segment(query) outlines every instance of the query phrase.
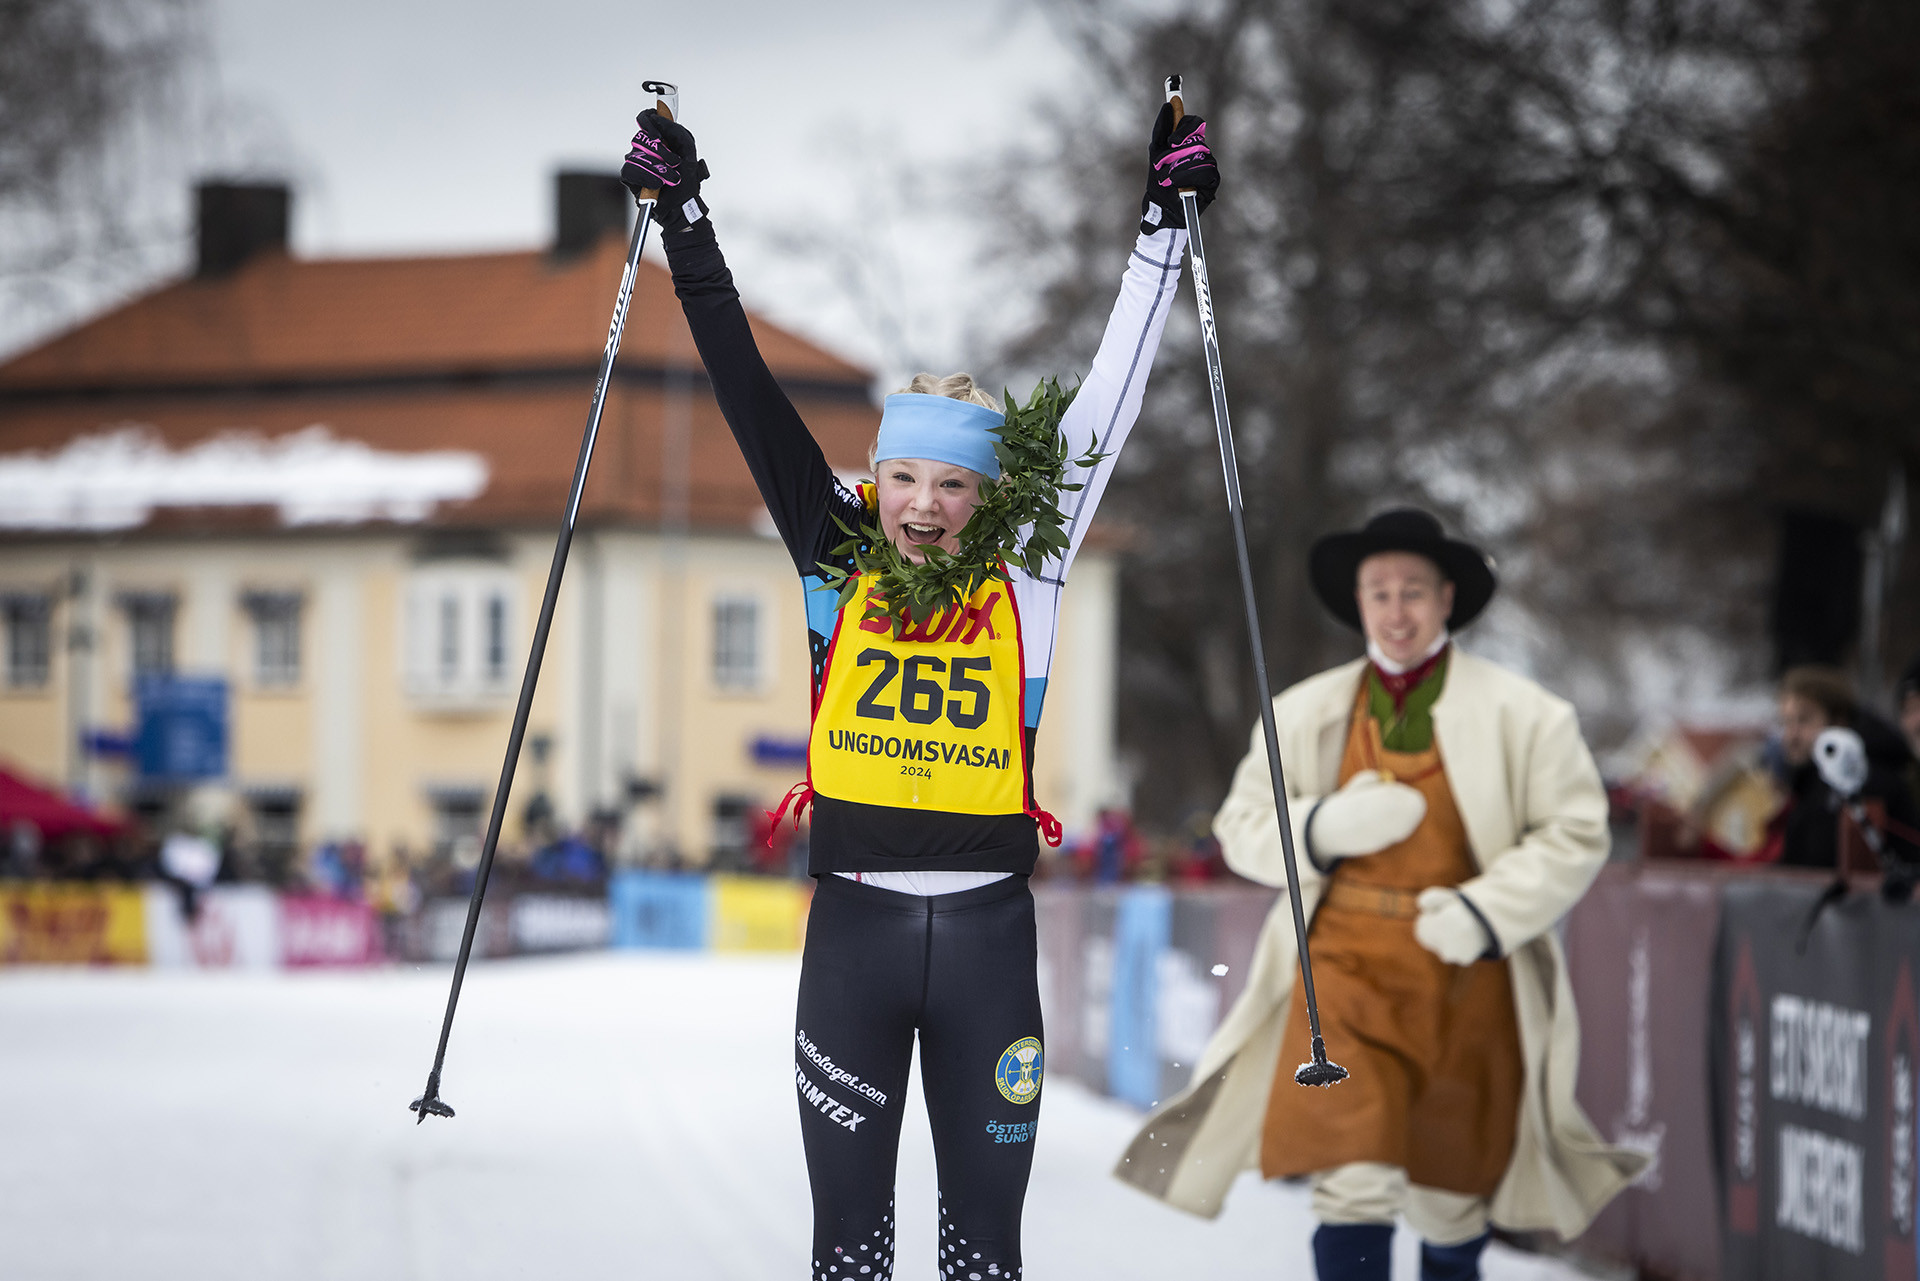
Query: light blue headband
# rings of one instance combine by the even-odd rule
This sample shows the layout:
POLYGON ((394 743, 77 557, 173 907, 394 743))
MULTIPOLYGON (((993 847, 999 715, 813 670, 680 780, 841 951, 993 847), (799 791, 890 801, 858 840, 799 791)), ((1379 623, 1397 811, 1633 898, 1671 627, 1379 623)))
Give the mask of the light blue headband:
POLYGON ((1004 424, 1004 415, 979 404, 930 393, 897 393, 885 397, 874 461, 908 458, 925 459, 964 467, 997 480, 1001 470, 995 451, 996 433, 1004 424))

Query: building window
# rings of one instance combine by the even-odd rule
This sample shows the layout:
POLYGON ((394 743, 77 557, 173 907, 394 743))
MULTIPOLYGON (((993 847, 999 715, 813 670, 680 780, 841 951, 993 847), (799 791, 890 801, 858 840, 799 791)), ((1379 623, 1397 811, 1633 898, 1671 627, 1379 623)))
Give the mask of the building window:
POLYGON ((751 838, 751 816, 758 807, 752 798, 723 794, 715 797, 712 804, 710 864, 715 870, 736 870, 746 866, 751 838))
POLYGON ((443 685, 457 681, 459 675, 461 612, 459 596, 451 593, 441 595, 439 602, 437 634, 438 674, 443 685))
POLYGON ((51 642, 51 601, 45 594, 10 594, 0 597, 0 610, 4 610, 6 678, 7 685, 14 688, 30 689, 44 687, 50 679, 51 642))
POLYGON ((174 668, 174 633, 177 599, 171 593, 131 592, 121 595, 120 600, 128 619, 131 645, 132 673, 135 678, 172 675, 174 668))
POLYGON ((254 631, 254 677, 256 684, 265 687, 289 687, 299 684, 301 662, 300 632, 302 599, 297 592, 252 592, 243 597, 243 602, 252 619, 254 631))
POLYGON ((299 827, 301 793, 295 788, 260 788, 248 792, 247 803, 252 828, 253 854, 259 873, 271 884, 285 884, 296 866, 299 852, 299 827))
POLYGON ((495 592, 487 595, 485 603, 485 661, 486 677, 491 683, 505 680, 508 673, 507 602, 503 594, 495 592))
POLYGON ((503 567, 436 565, 416 571, 408 589, 403 641, 407 688, 414 696, 447 705, 492 701, 509 690, 516 594, 514 580, 503 567))
POLYGON ((752 597, 730 596, 716 599, 713 606, 713 684, 724 690, 751 690, 760 686, 759 603, 752 597))
POLYGON ((477 866, 482 848, 482 825, 486 796, 480 788, 446 787, 430 789, 429 797, 433 810, 434 847, 436 855, 449 858, 458 866, 469 869, 477 866))

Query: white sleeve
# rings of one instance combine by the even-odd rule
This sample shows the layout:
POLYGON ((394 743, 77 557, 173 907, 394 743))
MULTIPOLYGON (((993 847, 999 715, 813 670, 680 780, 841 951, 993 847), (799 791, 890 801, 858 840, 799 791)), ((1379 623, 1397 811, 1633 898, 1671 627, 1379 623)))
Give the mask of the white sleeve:
POLYGON ((1010 572, 1011 589, 1018 604, 1026 679, 1025 708, 1028 729, 1038 725, 1055 653, 1062 587, 1116 464, 1118 453, 1140 412, 1147 376, 1173 303, 1186 246, 1185 229, 1166 229, 1138 237, 1098 353, 1059 427, 1068 444, 1067 481, 1083 487, 1059 495, 1069 547, 1063 556, 1047 561, 1036 579, 1016 565, 1010 572), (1072 464, 1094 448, 1106 456, 1095 466, 1085 469, 1072 464))
POLYGON ((1126 439, 1140 414, 1146 381, 1175 298, 1187 241, 1185 229, 1166 228, 1138 236, 1098 352, 1059 428, 1067 441, 1070 462, 1065 479, 1083 487, 1060 495, 1070 547, 1051 575, 1062 580, 1084 539, 1126 439), (1095 467, 1083 469, 1071 463, 1094 448, 1105 456, 1095 467))

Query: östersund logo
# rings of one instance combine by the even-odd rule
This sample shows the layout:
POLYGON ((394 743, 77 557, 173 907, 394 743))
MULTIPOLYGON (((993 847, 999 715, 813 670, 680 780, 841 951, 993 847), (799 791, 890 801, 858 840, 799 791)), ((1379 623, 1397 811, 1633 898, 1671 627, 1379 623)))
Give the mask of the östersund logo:
POLYGON ((996 1084, 1000 1092, 1007 1100, 1019 1104, 1031 1103, 1038 1095, 1043 1074, 1043 1053, 1041 1043, 1037 1038, 1028 1037, 1015 1042, 1003 1053, 995 1070, 996 1084))

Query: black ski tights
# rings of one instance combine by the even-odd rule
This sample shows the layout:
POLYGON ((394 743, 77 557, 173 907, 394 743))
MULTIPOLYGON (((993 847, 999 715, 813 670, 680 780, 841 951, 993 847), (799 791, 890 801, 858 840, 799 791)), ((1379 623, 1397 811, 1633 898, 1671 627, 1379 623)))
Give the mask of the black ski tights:
POLYGON ((1025 877, 1017 876, 974 889, 930 898, 898 893, 830 875, 819 878, 808 925, 798 1000, 795 1073, 814 1210, 813 1281, 886 1281, 892 1274, 895 1232, 894 1183, 904 1093, 916 1031, 940 1188, 939 1276, 944 1281, 1013 1281, 1021 1276, 1020 1223, 1031 1164, 1043 1065, 1033 903, 1025 877))

